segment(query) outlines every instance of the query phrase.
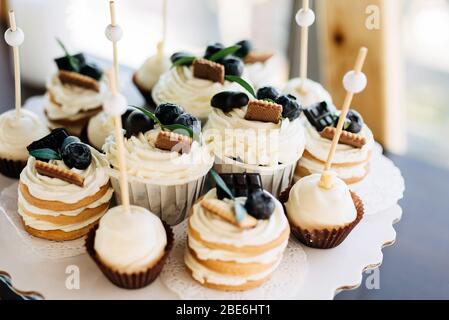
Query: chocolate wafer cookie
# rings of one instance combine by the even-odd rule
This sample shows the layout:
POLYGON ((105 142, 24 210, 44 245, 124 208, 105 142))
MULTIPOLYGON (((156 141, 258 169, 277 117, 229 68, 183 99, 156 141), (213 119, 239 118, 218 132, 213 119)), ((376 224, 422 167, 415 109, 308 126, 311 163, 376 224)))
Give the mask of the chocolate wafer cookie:
POLYGON ((194 77, 202 79, 210 80, 214 82, 218 82, 222 84, 224 83, 225 75, 225 70, 223 65, 206 59, 198 58, 193 61, 193 73, 194 77))
POLYGON ((58 74, 58 76, 60 80, 63 84, 69 84, 77 86, 98 92, 100 91, 99 82, 94 79, 88 76, 83 75, 79 73, 64 70, 60 70, 58 74))
POLYGON ((180 153, 189 153, 192 142, 192 139, 187 136, 168 131, 160 131, 156 139, 155 146, 160 149, 165 150, 172 151, 176 151, 180 153))
MULTIPOLYGON (((356 134, 346 131, 343 130, 340 137, 339 142, 339 143, 355 147, 356 148, 362 148, 366 143, 366 138, 360 135, 356 134)), ((331 140, 333 140, 334 136, 336 132, 336 128, 332 127, 327 127, 322 131, 320 133, 321 137, 331 140)))
POLYGON ((228 222, 237 226, 241 228, 247 229, 248 228, 252 228, 256 226, 259 221, 247 213, 244 219, 239 222, 236 219, 234 211, 234 206, 231 202, 227 202, 217 199, 205 199, 201 201, 201 206, 205 209, 214 214, 215 214, 228 222))
POLYGON ((38 160, 36 160, 35 165, 36 170, 39 174, 53 178, 57 178, 70 183, 83 187, 84 183, 84 178, 80 175, 74 172, 64 168, 62 168, 56 165, 48 163, 38 160))
POLYGON ((251 64, 259 62, 263 63, 272 58, 274 54, 270 52, 264 52, 252 51, 248 53, 248 55, 244 58, 244 62, 247 64, 251 64))
POLYGON ((277 123, 280 121, 282 114, 282 105, 267 101, 261 100, 253 100, 249 102, 245 116, 245 120, 253 120, 265 122, 270 122, 277 123))

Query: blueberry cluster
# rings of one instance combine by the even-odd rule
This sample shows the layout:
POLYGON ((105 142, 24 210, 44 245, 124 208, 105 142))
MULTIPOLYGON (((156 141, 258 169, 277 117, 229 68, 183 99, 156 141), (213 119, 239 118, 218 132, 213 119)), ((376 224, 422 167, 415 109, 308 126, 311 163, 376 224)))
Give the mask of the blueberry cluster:
MULTIPOLYGON (((249 40, 243 40, 236 43, 239 47, 233 54, 230 54, 215 61, 216 62, 223 65, 225 70, 225 75, 237 76, 239 77, 243 74, 244 66, 243 60, 253 48, 249 40)), ((211 59, 213 55, 227 48, 223 44, 219 42, 215 42, 208 45, 205 50, 203 58, 207 59, 211 59)), ((187 52, 176 52, 170 57, 172 64, 182 59, 183 59, 185 65, 190 65, 193 61, 193 55, 187 52)))
MULTIPOLYGON (((336 127, 340 117, 339 116, 335 108, 327 103, 328 102, 323 101, 312 106, 304 110, 304 113, 310 124, 320 133, 323 129, 327 127, 336 127)), ((356 111, 351 109, 348 113, 345 121, 344 130, 353 133, 357 134, 361 131, 364 124, 362 116, 356 111)))
MULTIPOLYGON (((161 124, 166 126, 173 125, 181 125, 192 130, 195 133, 199 133, 201 129, 201 122, 195 117, 190 114, 184 112, 181 106, 170 103, 163 103, 158 106, 154 112, 154 116, 161 124)), ((144 133, 154 128, 155 124, 154 119, 150 117, 139 109, 131 108, 122 116, 123 126, 126 132, 125 136, 129 138, 134 135, 138 135, 140 133, 144 133)))
POLYGON ((34 142, 27 147, 27 149, 31 155, 40 155, 35 157, 40 161, 58 160, 62 160, 68 168, 75 168, 81 170, 87 169, 91 163, 92 159, 92 155, 89 146, 81 142, 80 139, 74 136, 69 136, 65 129, 61 128, 52 130, 50 134, 41 139, 34 142))

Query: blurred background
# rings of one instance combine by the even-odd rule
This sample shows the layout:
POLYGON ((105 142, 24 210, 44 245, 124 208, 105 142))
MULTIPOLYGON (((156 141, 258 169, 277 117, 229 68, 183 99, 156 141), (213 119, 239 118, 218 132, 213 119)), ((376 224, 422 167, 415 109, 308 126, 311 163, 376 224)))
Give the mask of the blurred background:
MULTIPOLYGON (((367 90, 355 99, 354 104, 362 113, 389 157, 393 159, 402 170, 407 186, 406 196, 401 204, 404 210, 404 219, 398 226, 398 245, 385 251, 385 265, 381 270, 383 288, 375 293, 360 289, 351 293, 342 293, 338 298, 449 298, 447 277, 449 240, 447 235, 449 204, 447 197, 449 168, 449 100, 449 0, 311 0, 317 15, 317 23, 310 29, 309 77, 322 83, 332 94, 337 105, 343 102, 342 75, 351 67, 360 46, 365 45, 370 49, 366 67, 369 83, 367 90), (424 269, 422 264, 432 260, 432 268, 424 269)), ((168 0, 166 51, 170 53, 179 50, 200 51, 210 41, 221 41, 227 44, 246 38, 252 39, 256 48, 281 53, 287 63, 291 77, 298 75, 300 36, 293 17, 303 2, 299 0, 168 0)), ((25 96, 42 93, 47 77, 54 71, 53 58, 62 54, 54 38, 61 37, 71 51, 82 51, 101 60, 109 61, 111 54, 110 43, 104 38, 104 27, 109 23, 108 0, 0 0, 0 19, 4 31, 8 8, 14 8, 18 23, 25 33, 26 39, 21 51, 25 96)), ((156 43, 162 39, 162 0, 117 0, 118 18, 125 32, 119 51, 121 63, 127 71, 139 67, 145 59, 156 52, 156 43)), ((10 52, 2 40, 0 55, 0 107, 2 111, 13 107, 13 88, 10 52)))

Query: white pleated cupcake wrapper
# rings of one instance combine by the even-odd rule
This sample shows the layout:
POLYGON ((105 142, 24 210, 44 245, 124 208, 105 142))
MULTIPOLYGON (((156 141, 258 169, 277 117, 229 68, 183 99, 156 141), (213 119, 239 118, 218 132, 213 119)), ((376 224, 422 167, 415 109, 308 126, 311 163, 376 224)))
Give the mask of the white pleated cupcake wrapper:
POLYGON ((214 165, 214 170, 220 173, 259 173, 261 176, 263 187, 265 190, 269 192, 276 197, 283 191, 289 187, 293 179, 295 169, 296 165, 296 161, 290 164, 285 165, 281 165, 277 168, 272 170, 267 169, 267 167, 259 167, 252 165, 248 165, 241 163, 224 163, 218 158, 214 165))
MULTIPOLYGON (((150 184, 135 180, 130 177, 128 182, 129 190, 130 204, 140 206, 148 209, 159 217, 168 224, 173 226, 181 222, 186 218, 188 211, 193 205, 196 200, 200 197, 206 177, 206 175, 194 180, 183 184, 175 185, 162 185, 150 184)), ((111 183, 115 192, 117 203, 121 205, 121 198, 120 185, 118 177, 111 176, 111 183)))

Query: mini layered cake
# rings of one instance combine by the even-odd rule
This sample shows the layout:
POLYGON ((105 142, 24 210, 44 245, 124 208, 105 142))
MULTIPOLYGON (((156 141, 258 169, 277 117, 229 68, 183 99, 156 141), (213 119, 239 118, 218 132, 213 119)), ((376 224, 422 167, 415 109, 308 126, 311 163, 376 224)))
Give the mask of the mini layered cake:
POLYGON ((216 93, 237 88, 236 84, 226 80, 226 76, 241 76, 243 73, 244 65, 241 59, 230 55, 240 48, 238 46, 226 48, 221 44, 217 43, 208 46, 203 57, 196 57, 188 53, 182 52, 178 52, 172 55, 171 60, 174 67, 162 75, 152 90, 152 97, 155 104, 158 105, 166 102, 178 104, 183 106, 185 111, 195 116, 204 123, 211 111, 210 100, 216 93))
POLYGON ((251 100, 245 92, 223 92, 215 95, 211 101, 213 109, 204 131, 207 141, 215 155, 215 169, 220 173, 231 173, 252 172, 261 174, 266 190, 276 196, 290 184, 297 161, 302 155, 305 145, 305 139, 303 129, 303 122, 300 118, 302 109, 297 100, 293 96, 285 95, 273 87, 264 87, 259 89, 251 100))
POLYGON ((58 68, 58 72, 50 78, 47 84, 47 89, 45 107, 45 112, 50 128, 65 127, 70 134, 79 136, 90 118, 101 111, 105 93, 107 88, 105 81, 102 81, 103 73, 97 66, 91 63, 87 62, 83 54, 70 55, 66 50, 64 46, 60 43, 67 55, 54 60, 58 68))
MULTIPOLYGON (((180 106, 168 103, 159 105, 156 109, 154 114, 140 107, 128 115, 125 121, 125 151, 131 203, 148 209, 159 216, 166 222, 171 225, 181 222, 194 202, 200 195, 206 175, 213 164, 213 157, 202 139, 200 124, 196 118, 185 112, 180 106)), ((119 190, 118 150, 115 138, 111 135, 107 139, 103 149, 112 167, 110 171, 112 184, 115 190, 119 190)))
POLYGON ((217 188, 211 190, 193 206, 189 220, 188 229, 188 241, 185 256, 185 263, 193 278, 204 286, 221 290, 246 290, 259 286, 268 280, 280 263, 289 238, 290 231, 288 222, 283 212, 282 205, 270 194, 262 188, 261 180, 259 174, 245 174, 223 175, 221 179, 217 174, 213 174, 217 182, 217 188))
MULTIPOLYGON (((374 145, 374 140, 372 132, 363 121, 361 115, 354 110, 350 110, 348 113, 344 130, 338 144, 332 165, 332 169, 336 172, 339 178, 350 184, 356 183, 364 179, 369 172, 369 164, 371 155, 374 145)), ((295 175, 296 179, 311 174, 323 172, 325 164, 339 117, 339 113, 334 106, 325 102, 322 102, 304 110, 304 113, 307 119, 305 126, 306 140, 306 149, 303 156, 298 163, 295 175)))
POLYGON ((63 241, 75 239, 85 235, 98 221, 108 208, 113 194, 107 173, 108 163, 105 157, 96 150, 81 142, 75 136, 69 136, 64 129, 55 129, 47 136, 35 142, 28 146, 30 155, 26 166, 20 176, 18 206, 18 211, 23 221, 25 228, 31 235, 48 240, 63 241))

